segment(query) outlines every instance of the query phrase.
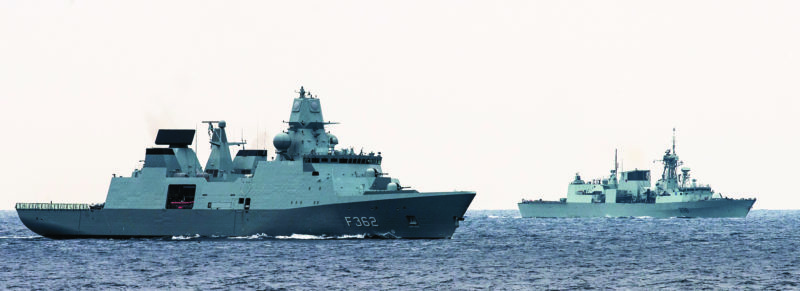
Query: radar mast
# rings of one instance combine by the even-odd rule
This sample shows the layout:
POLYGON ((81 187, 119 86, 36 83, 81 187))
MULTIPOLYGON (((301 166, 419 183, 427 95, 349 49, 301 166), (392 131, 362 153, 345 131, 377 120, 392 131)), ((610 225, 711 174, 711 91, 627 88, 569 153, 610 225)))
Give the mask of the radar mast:
POLYGON ((679 164, 679 158, 676 153, 675 138, 675 133, 677 129, 673 128, 673 138, 672 149, 667 149, 661 161, 664 167, 660 181, 665 188, 668 192, 672 192, 678 188, 678 181, 677 168, 679 164))

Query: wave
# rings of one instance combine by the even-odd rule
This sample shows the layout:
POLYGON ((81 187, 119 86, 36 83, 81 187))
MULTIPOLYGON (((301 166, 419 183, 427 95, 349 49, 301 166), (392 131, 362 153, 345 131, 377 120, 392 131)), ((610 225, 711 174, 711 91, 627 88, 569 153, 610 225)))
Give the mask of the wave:
POLYGON ((0 236, 0 239, 30 239, 39 238, 43 238, 43 236, 36 235, 30 236, 23 236, 15 235, 11 235, 9 236, 0 236))
MULTIPOLYGON (((263 233, 244 236, 212 236, 208 237, 197 234, 193 235, 181 235, 171 236, 169 240, 181 241, 182 240, 192 240, 199 239, 203 240, 208 239, 223 239, 246 240, 271 239, 303 240, 320 240, 343 239, 362 239, 366 237, 366 234, 333 236, 301 234, 294 234, 287 236, 271 236, 263 233)), ((32 238, 39 238, 39 236, 33 236, 32 238)), ((27 237, 18 237, 21 238, 29 238, 27 237)))
POLYGON ((182 236, 184 235, 178 236, 173 236, 172 235, 171 240, 187 240, 199 238, 201 236, 198 234, 196 234, 192 236, 182 236))
POLYGON ((255 234, 248 236, 236 236, 228 237, 228 239, 260 239, 269 238, 271 237, 267 235, 262 233, 260 234, 255 234))
POLYGON ((359 234, 357 235, 344 235, 336 237, 338 239, 362 239, 366 237, 364 234, 359 234))
POLYGON ((276 239, 284 239, 307 240, 318 240, 339 239, 361 239, 365 238, 365 234, 353 235, 331 236, 323 236, 303 234, 293 234, 289 236, 275 236, 276 239))
POLYGON ((487 215, 486 218, 491 219, 518 219, 523 217, 520 215, 487 215))

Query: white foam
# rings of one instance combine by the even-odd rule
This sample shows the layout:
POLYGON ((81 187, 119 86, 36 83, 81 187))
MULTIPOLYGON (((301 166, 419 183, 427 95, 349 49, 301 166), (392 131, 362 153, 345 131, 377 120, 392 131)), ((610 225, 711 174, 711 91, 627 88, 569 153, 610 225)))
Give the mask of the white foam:
POLYGON ((365 235, 363 234, 360 234, 356 235, 343 235, 335 238, 340 239, 361 239, 365 238, 365 235))
POLYGON ((38 238, 42 238, 42 236, 34 235, 36 236, 18 236, 13 235, 9 236, 0 236, 0 239, 29 239, 38 238))
POLYGON ((256 239, 269 238, 269 236, 265 234, 261 233, 262 234, 255 234, 248 236, 241 236, 227 237, 230 239, 256 239))
POLYGON ((328 237, 312 235, 304 234, 293 234, 289 236, 277 236, 274 238, 281 239, 289 239, 308 240, 314 240, 329 239, 328 237))
POLYGON ((174 240, 186 240, 198 238, 201 236, 198 234, 193 235, 195 236, 172 236, 171 239, 174 240))
POLYGON ((323 236, 303 234, 293 234, 289 236, 276 236, 275 239, 286 239, 309 240, 316 240, 339 239, 360 239, 365 237, 365 234, 351 235, 344 235, 335 237, 331 236, 323 236))

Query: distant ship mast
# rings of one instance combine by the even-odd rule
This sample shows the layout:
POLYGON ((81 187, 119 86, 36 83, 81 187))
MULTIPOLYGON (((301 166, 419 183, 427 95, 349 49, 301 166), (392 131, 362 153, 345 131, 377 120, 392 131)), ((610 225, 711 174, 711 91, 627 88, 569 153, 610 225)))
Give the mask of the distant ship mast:
POLYGON ((677 128, 673 127, 672 148, 673 155, 674 154, 676 154, 676 145, 675 147, 676 141, 676 129, 677 128))
POLYGON ((614 168, 615 169, 611 171, 612 176, 611 174, 610 181, 608 181, 614 185, 617 185, 618 183, 618 173, 619 167, 618 158, 618 154, 617 149, 615 149, 614 168))
POLYGON ((677 168, 679 164, 679 158, 676 152, 676 130, 677 129, 673 128, 672 149, 668 149, 665 153, 661 161, 663 163, 664 167, 662 174, 662 177, 660 181, 667 191, 674 190, 678 188, 678 181, 677 168))

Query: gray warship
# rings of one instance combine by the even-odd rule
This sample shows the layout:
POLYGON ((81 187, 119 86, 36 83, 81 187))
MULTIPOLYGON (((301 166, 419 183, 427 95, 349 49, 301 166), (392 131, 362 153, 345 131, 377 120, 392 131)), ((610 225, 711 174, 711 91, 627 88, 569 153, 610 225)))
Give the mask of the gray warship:
POLYGON ((690 175, 690 168, 684 167, 680 168, 681 174, 676 173, 678 166, 683 165, 675 151, 675 137, 673 128, 672 150, 667 149, 662 159, 663 167, 662 176, 651 189, 650 170, 640 170, 622 171, 618 179, 618 165, 615 152, 615 165, 608 178, 583 181, 578 173, 568 187, 567 196, 558 201, 524 200, 517 204, 522 217, 546 217, 553 218, 576 217, 643 217, 666 218, 674 217, 691 218, 699 218, 746 217, 755 202, 755 199, 736 199, 726 198, 712 190, 710 186, 698 184, 690 175))
POLYGON ((331 123, 323 119, 319 98, 308 93, 301 87, 298 98, 294 98, 287 130, 274 136, 275 157, 268 161, 266 149, 244 149, 244 142, 228 142, 225 121, 207 121, 210 139, 211 152, 205 167, 201 167, 195 152, 189 147, 195 137, 195 129, 160 129, 155 140, 157 147, 147 148, 143 166, 126 177, 112 176, 105 203, 100 204, 16 203, 16 209, 23 224, 35 233, 51 238, 114 238, 192 236, 290 236, 297 234, 334 237, 407 238, 451 238, 476 193, 465 191, 423 193, 403 185, 383 171, 381 153, 356 152, 352 149, 337 149, 338 138, 324 128, 331 123), (242 146, 232 160, 230 146, 242 146))

